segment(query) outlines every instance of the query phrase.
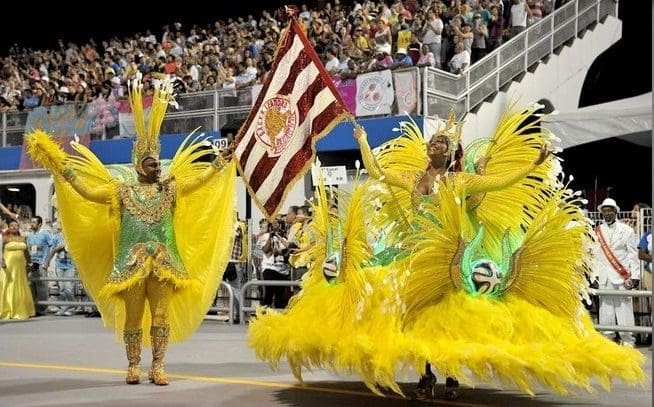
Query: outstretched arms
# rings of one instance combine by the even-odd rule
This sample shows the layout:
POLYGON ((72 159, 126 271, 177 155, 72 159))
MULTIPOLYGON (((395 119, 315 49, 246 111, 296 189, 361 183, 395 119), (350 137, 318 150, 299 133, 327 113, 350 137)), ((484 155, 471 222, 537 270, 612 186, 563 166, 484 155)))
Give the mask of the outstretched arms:
POLYGON ((365 131, 362 127, 357 125, 354 129, 354 137, 357 141, 359 145, 364 165, 370 176, 378 180, 383 177, 388 184, 411 191, 413 187, 405 177, 402 177, 400 173, 390 170, 386 170, 382 171, 377 162, 367 141, 367 136, 365 131))
POLYGON ((495 191, 508 187, 521 180, 534 170, 537 166, 543 163, 551 153, 551 150, 544 144, 539 151, 539 155, 531 165, 516 170, 509 174, 502 176, 489 176, 466 173, 460 173, 460 177, 463 179, 466 186, 466 192, 470 194, 495 191))
POLYGON ((66 167, 61 174, 64 178, 71 186, 72 188, 84 198, 93 202, 104 204, 109 204, 112 200, 114 189, 112 185, 108 184, 96 187, 91 187, 78 178, 73 169, 69 167, 66 167))
POLYGON ((210 166, 205 169, 200 175, 186 182, 178 184, 181 194, 189 194, 196 190, 216 175, 220 173, 229 162, 231 160, 233 152, 233 148, 231 145, 230 147, 222 151, 216 159, 212 161, 210 166))

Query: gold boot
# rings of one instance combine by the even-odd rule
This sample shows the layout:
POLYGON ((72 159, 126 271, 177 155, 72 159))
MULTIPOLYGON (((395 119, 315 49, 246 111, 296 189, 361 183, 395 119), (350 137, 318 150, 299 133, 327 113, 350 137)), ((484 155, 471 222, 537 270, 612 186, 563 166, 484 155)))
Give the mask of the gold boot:
POLYGON ((142 329, 124 330, 124 341, 126 345, 126 353, 129 364, 126 379, 126 384, 136 384, 140 383, 140 372, 142 332, 142 329))
POLYGON ((151 368, 149 374, 149 380, 157 385, 168 385, 169 382, 164 370, 164 359, 168 343, 169 329, 168 324, 163 326, 151 326, 151 337, 153 353, 153 359, 151 368))

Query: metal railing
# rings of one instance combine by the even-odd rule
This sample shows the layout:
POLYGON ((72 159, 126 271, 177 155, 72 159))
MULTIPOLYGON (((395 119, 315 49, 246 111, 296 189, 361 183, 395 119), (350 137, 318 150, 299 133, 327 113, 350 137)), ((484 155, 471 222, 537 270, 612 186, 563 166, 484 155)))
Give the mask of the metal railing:
MULTIPOLYGON (((228 283, 221 281, 220 287, 225 289, 228 294, 228 303, 227 307, 222 307, 214 306, 210 307, 208 311, 217 312, 223 312, 227 311, 228 315, 228 320, 232 325, 234 321, 234 314, 233 310, 235 297, 232 287, 228 283)), ((96 304, 92 301, 75 301, 49 300, 41 301, 37 300, 35 305, 54 306, 93 306, 96 304)), ((62 281, 81 282, 83 281, 78 277, 38 277, 28 279, 33 282, 58 282, 62 281)))
POLYGON ((590 26, 609 15, 617 16, 618 4, 617 0, 576 0, 563 5, 552 13, 502 45, 474 64, 461 75, 457 75, 434 68, 423 68, 423 116, 432 116, 447 117, 451 108, 460 116, 477 106, 515 78, 524 73, 532 66, 590 26))
MULTIPOLYGON (((246 306, 247 294, 248 289, 254 287, 299 287, 301 281, 258 280, 252 280, 245 283, 241 288, 239 299, 240 308, 239 313, 240 321, 246 322, 246 316, 256 311, 257 306, 246 306)), ((652 298, 652 291, 638 290, 620 290, 594 289, 591 294, 598 296, 610 296, 644 298, 652 298)), ((232 287, 222 280, 221 285, 228 292, 228 303, 227 307, 222 307, 214 306, 208 309, 214 312, 228 312, 228 323, 234 324, 234 293, 232 287)), ((634 326, 602 325, 596 324, 595 328, 600 331, 634 332, 635 333, 652 333, 652 326, 634 326)), ((49 300, 45 301, 37 301, 37 305, 54 306, 95 306, 94 302, 90 301, 68 301, 49 300)), ((82 281, 78 278, 74 278, 41 277, 39 278, 31 278, 30 281, 72 281, 77 282, 82 281)))
POLYGON ((251 280, 246 283, 242 286, 239 298, 240 306, 240 321, 245 324, 246 318, 246 314, 252 313, 256 311, 257 307, 249 306, 245 306, 245 301, 247 298, 246 296, 248 288, 256 286, 259 287, 299 287, 300 281, 272 280, 251 280))
MULTIPOLYGON (((652 291, 636 290, 618 290, 596 289, 591 293, 598 296, 628 297, 645 298, 652 298, 652 291)), ((598 331, 623 332, 644 333, 652 334, 653 331, 650 320, 650 326, 632 326, 610 325, 604 325, 596 324, 595 327, 598 331)))

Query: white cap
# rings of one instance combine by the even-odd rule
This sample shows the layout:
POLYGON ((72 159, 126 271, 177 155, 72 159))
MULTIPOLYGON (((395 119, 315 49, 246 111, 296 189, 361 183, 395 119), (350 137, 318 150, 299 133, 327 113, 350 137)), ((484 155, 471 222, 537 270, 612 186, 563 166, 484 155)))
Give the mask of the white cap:
POLYGON ((620 209, 615 200, 611 198, 607 198, 597 207, 599 212, 600 211, 601 211, 603 207, 612 207, 619 213, 620 209))

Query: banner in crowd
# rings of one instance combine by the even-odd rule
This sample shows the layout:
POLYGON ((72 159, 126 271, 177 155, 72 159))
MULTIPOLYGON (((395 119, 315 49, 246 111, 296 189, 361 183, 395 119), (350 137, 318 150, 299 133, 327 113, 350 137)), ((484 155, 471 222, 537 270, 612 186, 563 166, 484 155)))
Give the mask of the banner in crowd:
POLYGON ((400 114, 416 114, 418 111, 418 101, 419 91, 418 87, 419 81, 418 69, 411 69, 409 70, 393 72, 393 77, 395 89, 395 95, 397 106, 397 112, 400 114))
MULTIPOLYGON (((120 99, 118 109, 119 136, 124 137, 134 136, 136 133, 133 114, 130 107, 128 100, 121 100, 120 99)), ((144 117, 149 117, 149 110, 152 103, 152 96, 143 96, 144 117)))
POLYGON ((75 104, 66 104, 44 107, 38 107, 28 112, 25 133, 38 129, 42 130, 55 137, 63 136, 86 135, 90 134, 92 123, 91 119, 87 113, 86 108, 81 108, 75 104))
MULTIPOLYGON (((33 162, 27 153, 27 144, 24 137, 20 160, 19 170, 27 170, 39 168, 42 168, 42 166, 33 162)), ((72 136, 59 135, 57 138, 57 142, 59 142, 63 150, 70 154, 79 155, 74 150, 70 144, 70 142, 74 140, 76 136, 72 136)), ((86 135, 77 136, 78 142, 88 147, 90 143, 90 135, 86 134, 86 135)))
POLYGON ((333 79, 339 93, 348 111, 354 115, 356 112, 356 79, 342 79, 338 77, 334 77, 333 79))
POLYGON ((394 95, 391 70, 385 70, 381 71, 362 74, 356 77, 356 116, 386 115, 391 113, 391 109, 394 99, 394 95))
POLYGON ((235 156, 240 173, 254 201, 265 216, 270 219, 277 214, 288 190, 307 172, 314 157, 316 141, 325 135, 343 118, 349 115, 335 86, 295 18, 290 18, 275 52, 274 69, 266 79, 254 105, 238 134, 235 156))

